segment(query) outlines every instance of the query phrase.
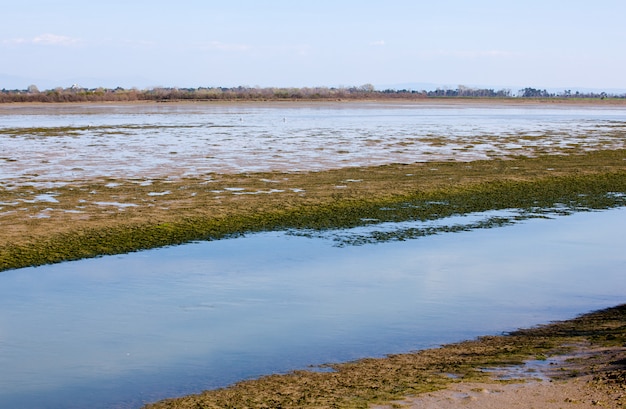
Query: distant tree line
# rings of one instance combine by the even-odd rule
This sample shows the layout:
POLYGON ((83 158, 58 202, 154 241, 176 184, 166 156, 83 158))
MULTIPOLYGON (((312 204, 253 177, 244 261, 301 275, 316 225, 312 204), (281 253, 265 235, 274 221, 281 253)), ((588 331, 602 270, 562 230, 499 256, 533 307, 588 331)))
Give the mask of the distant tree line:
POLYGON ((567 90, 560 93, 550 93, 546 91, 529 87, 519 90, 517 94, 513 94, 510 89, 478 89, 460 85, 455 89, 437 89, 433 91, 404 89, 395 89, 377 90, 370 83, 356 87, 311 87, 297 88, 251 87, 243 86, 227 88, 223 87, 174 88, 157 87, 148 89, 100 88, 88 89, 75 85, 68 88, 58 88, 41 91, 33 84, 24 90, 13 90, 1 89, 0 94, 0 103, 33 102, 53 103, 58 102, 153 101, 204 100, 250 101, 279 100, 353 100, 376 99, 414 99, 437 98, 592 98, 596 99, 613 98, 626 98, 626 94, 617 95, 605 93, 584 93, 567 90))
POLYGON ((574 92, 570 90, 565 90, 561 92, 557 93, 551 93, 545 90, 546 89, 542 90, 528 87, 519 91, 519 97, 528 98, 597 98, 601 99, 610 98, 626 98, 626 94, 617 95, 613 94, 609 94, 605 92, 596 93, 592 92, 582 93, 578 91, 574 92))

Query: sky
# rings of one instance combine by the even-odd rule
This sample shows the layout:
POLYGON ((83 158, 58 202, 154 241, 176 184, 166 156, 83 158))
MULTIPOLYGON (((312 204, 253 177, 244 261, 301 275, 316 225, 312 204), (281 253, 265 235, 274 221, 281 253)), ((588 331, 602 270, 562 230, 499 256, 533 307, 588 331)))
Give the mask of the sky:
POLYGON ((33 84, 42 89, 80 85, 88 88, 121 86, 125 88, 245 86, 274 87, 356 86, 372 84, 379 88, 424 84, 454 87, 459 86, 502 88, 528 87, 555 89, 626 89, 626 1, 622 0, 383 0, 91 0, 2 0, 0 15, 0 89, 24 89, 33 84))

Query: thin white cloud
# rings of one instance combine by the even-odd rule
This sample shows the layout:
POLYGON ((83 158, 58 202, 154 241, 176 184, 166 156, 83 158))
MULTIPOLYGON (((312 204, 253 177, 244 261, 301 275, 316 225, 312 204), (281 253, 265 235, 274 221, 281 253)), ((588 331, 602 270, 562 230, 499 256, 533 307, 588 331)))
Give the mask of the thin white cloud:
POLYGON ((80 40, 66 36, 52 34, 46 33, 48 34, 43 34, 34 38, 32 41, 34 44, 49 45, 55 45, 66 46, 73 45, 77 44, 80 40))
POLYGON ((385 46, 386 44, 387 43, 383 40, 380 40, 372 42, 371 41, 370 45, 375 46, 385 46))
POLYGON ((4 45, 33 45, 56 46, 71 46, 80 43, 80 40, 78 39, 66 36, 53 34, 49 33, 45 33, 31 38, 15 38, 1 41, 4 45))
POLYGON ((215 50, 230 51, 235 51, 242 52, 250 50, 252 48, 248 45, 243 44, 225 43, 218 41, 212 41, 204 44, 203 43, 202 48, 215 50))
POLYGON ((503 58, 515 56, 515 53, 510 52, 506 51, 496 50, 479 50, 457 51, 439 50, 431 55, 438 56, 460 58, 475 58, 492 57, 503 58))

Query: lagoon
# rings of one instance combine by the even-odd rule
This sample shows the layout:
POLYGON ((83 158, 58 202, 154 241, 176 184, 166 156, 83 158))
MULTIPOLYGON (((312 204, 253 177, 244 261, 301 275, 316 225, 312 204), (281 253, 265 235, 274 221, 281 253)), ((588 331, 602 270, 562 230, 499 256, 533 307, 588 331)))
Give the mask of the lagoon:
MULTIPOLYGON (((316 365, 415 350, 489 334, 494 334, 557 320, 624 302, 626 256, 625 247, 626 208, 533 219, 502 227, 441 234, 401 241, 346 245, 336 238, 358 234, 358 230, 328 232, 327 236, 311 237, 294 232, 267 232, 218 241, 203 242, 120 255, 3 272, 0 276, 0 406, 15 408, 139 408, 143 403, 227 385, 242 379, 306 368, 321 370, 316 365)), ((490 215, 475 214, 448 219, 449 224, 467 223, 490 215)))

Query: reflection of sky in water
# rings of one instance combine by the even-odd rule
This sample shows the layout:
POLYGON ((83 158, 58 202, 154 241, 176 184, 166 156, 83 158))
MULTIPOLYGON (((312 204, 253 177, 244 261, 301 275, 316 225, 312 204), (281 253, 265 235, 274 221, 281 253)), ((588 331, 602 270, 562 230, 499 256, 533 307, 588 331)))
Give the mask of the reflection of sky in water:
POLYGON ((338 104, 257 104, 110 105, 106 106, 90 105, 1 108, 0 113, 0 135, 0 179, 16 182, 67 180, 98 176, 150 178, 155 177, 202 175, 207 173, 279 170, 315 170, 347 166, 377 165, 392 162, 413 162, 451 159, 462 160, 483 159, 495 155, 528 153, 539 149, 548 151, 574 145, 588 149, 603 147, 624 147, 623 131, 626 127, 626 109, 619 107, 584 107, 468 105, 338 104), (35 132, 25 135, 6 130, 36 127, 79 127, 74 131, 61 129, 52 135, 35 132))
POLYGON ((534 217, 549 217, 545 214, 550 213, 550 209, 542 209, 542 214, 516 209, 502 209, 483 212, 468 213, 430 220, 412 220, 397 222, 379 222, 375 219, 362 219, 364 226, 344 229, 320 230, 308 229, 295 229, 289 230, 289 234, 297 236, 328 238, 334 240, 338 246, 351 245, 356 245, 386 241, 401 240, 434 234, 478 228, 493 227, 514 223, 518 220, 534 217))
POLYGON ((243 238, 201 243, 1 273, 0 280, 0 407, 36 407, 44 401, 51 402, 50 408, 68 408, 71 400, 79 407, 110 407, 123 401, 133 408, 148 400, 198 391, 271 372, 411 350, 570 317, 583 312, 624 302, 626 254, 623 232, 626 227, 626 207, 609 211, 580 213, 551 220, 530 220, 508 227, 426 237, 417 240, 338 248, 329 240, 296 237, 278 233, 258 234, 243 238))

